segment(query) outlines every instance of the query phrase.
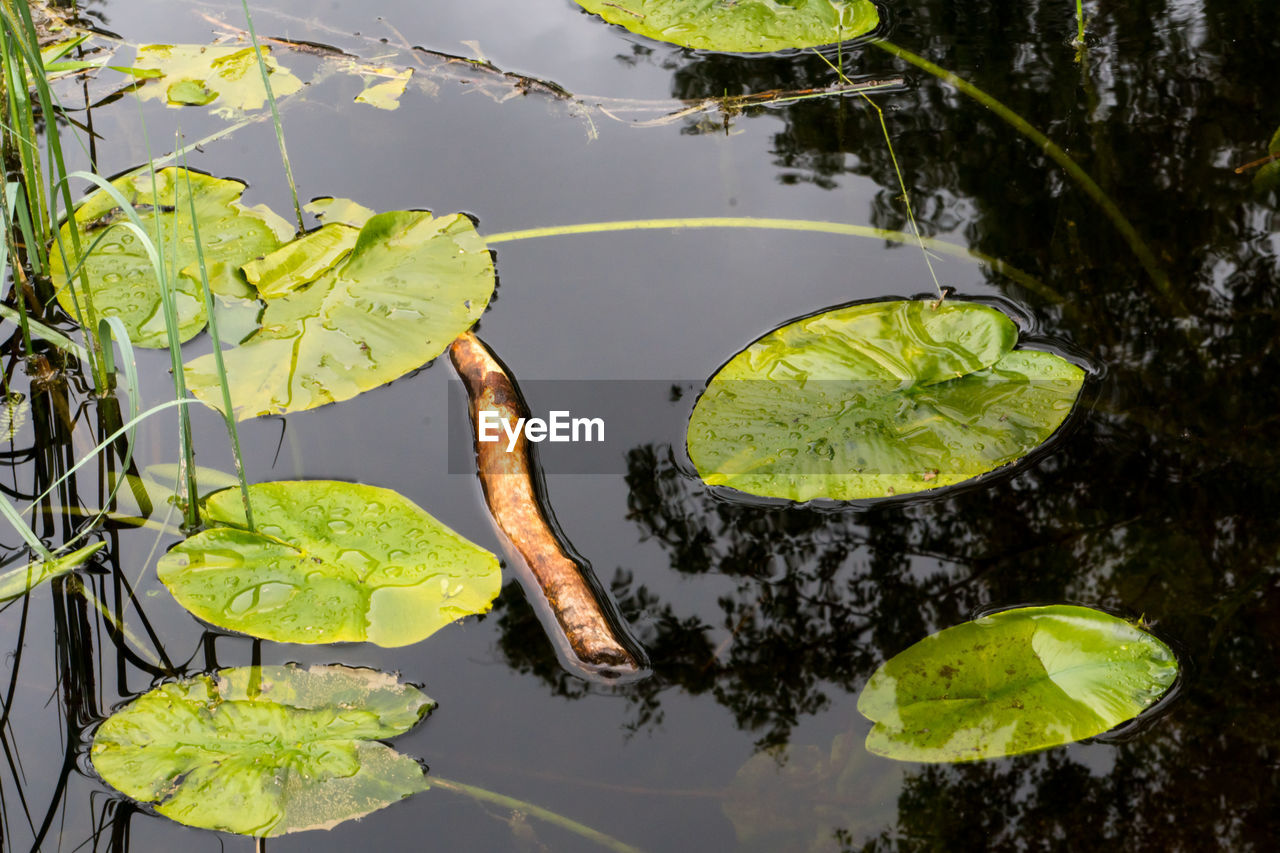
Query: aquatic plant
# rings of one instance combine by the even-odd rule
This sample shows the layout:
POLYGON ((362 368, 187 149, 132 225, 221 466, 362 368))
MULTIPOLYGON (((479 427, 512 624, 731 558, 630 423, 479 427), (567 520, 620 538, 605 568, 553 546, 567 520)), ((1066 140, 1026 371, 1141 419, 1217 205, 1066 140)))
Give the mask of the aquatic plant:
POLYGON ((1148 710, 1175 682, 1179 668, 1170 648, 1142 627, 1103 612, 1078 606, 1058 605, 1004 610, 936 633, 888 660, 871 677, 858 699, 858 711, 876 723, 866 741, 872 753, 904 761, 970 761, 1025 753, 1100 735, 1148 710))
POLYGON ((834 44, 866 34, 879 24, 878 11, 870 0, 796 0, 780 3, 769 0, 738 0, 734 2, 700 2, 696 0, 576 0, 584 9, 640 35, 696 49, 732 52, 757 53, 834 44))
POLYGON ((1049 438, 1070 412, 1085 379, 1083 369, 1052 353, 1014 348, 1018 336, 1011 318, 992 307, 964 302, 889 301, 865 303, 834 309, 789 323, 755 341, 718 370, 695 405, 688 427, 688 451, 703 481, 752 494, 801 501, 819 498, 850 500, 909 494, 960 483, 1022 458, 1049 438))
POLYGON ((389 647, 408 645, 465 616, 485 612, 501 588, 498 558, 455 533, 410 501, 389 489, 339 482, 312 480, 253 484, 247 489, 257 528, 249 530, 240 494, 227 489, 205 499, 201 515, 208 527, 172 548, 157 564, 157 575, 183 606, 197 616, 220 627, 279 642, 320 643, 366 641, 389 647))

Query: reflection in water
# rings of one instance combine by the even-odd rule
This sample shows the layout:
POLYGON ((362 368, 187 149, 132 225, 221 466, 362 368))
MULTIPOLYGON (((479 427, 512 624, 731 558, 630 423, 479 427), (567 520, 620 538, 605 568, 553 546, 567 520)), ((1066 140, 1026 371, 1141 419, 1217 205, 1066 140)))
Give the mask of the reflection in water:
MULTIPOLYGON (((1034 839, 1069 838, 1074 849, 1219 846, 1264 849, 1277 829, 1276 767, 1280 596, 1276 596, 1280 522, 1263 508, 1280 503, 1276 323, 1279 313, 1275 194, 1259 197, 1231 167, 1255 159, 1277 123, 1264 77, 1275 45, 1255 34, 1280 31, 1280 11, 1211 1, 1190 12, 1166 3, 1106 8, 1088 23, 1092 47, 1081 66, 1072 61, 1069 15, 1056 5, 998 3, 972 15, 936 2, 903 10, 891 37, 991 92, 1055 139, 1085 166, 1150 242, 1191 312, 1169 317, 1139 285, 1144 272, 1106 220, 1041 155, 988 113, 933 79, 908 71, 909 91, 881 99, 920 225, 1032 272, 1067 296, 1055 305, 997 280, 1006 295, 1029 304, 1041 329, 1069 340, 1107 367, 1095 409, 1077 432, 1028 471, 931 501, 850 513, 756 507, 720 502, 676 463, 684 451, 663 445, 636 447, 629 456, 630 509, 642 536, 661 542, 674 570, 686 576, 716 575, 732 586, 711 608, 668 599, 624 567, 615 576, 614 593, 653 655, 656 678, 629 691, 636 726, 661 725, 665 689, 712 696, 762 745, 786 744, 799 719, 828 707, 832 695, 857 692, 876 666, 922 637, 989 607, 1029 602, 1086 602, 1153 619, 1190 664, 1185 693, 1164 718, 1106 750, 1058 751, 998 763, 910 770, 889 828, 837 837, 853 849, 1015 849, 1034 839)), ((874 226, 898 229, 907 225, 890 159, 871 114, 855 102, 823 100, 773 110, 776 180, 840 189, 852 176, 869 176, 883 188, 869 214, 874 226)), ((821 59, 803 56, 765 60, 636 52, 628 61, 670 63, 675 97, 735 94, 825 79, 821 59)), ((864 48, 845 65, 870 76, 905 73, 891 58, 864 48)), ((538 668, 503 645, 518 667, 538 668)), ((520 621, 503 612, 507 632, 520 621)))
MULTIPOLYGON (((1190 310, 1170 317, 1141 288, 1142 270, 1107 221, 1032 145, 949 88, 865 47, 842 57, 851 77, 908 77, 907 90, 880 99, 921 227, 1028 270, 1066 296, 1057 304, 993 278, 1006 297, 1026 303, 1042 330, 1070 341, 1106 368, 1093 412, 1053 453, 1022 472, 934 499, 849 513, 723 503, 678 465, 680 438, 634 448, 629 459, 629 509, 640 535, 661 544, 671 567, 617 566, 612 592, 653 658, 655 677, 622 689, 636 729, 662 726, 665 701, 677 691, 716 703, 761 745, 788 745, 798 724, 856 692, 879 664, 921 638, 993 605, 1077 601, 1146 616, 1189 664, 1185 691, 1165 717, 1111 746, 1062 749, 1002 762, 908 769, 894 809, 884 816, 852 806, 807 830, 835 849, 1195 849, 1270 849, 1280 828, 1276 751, 1280 746, 1280 598, 1276 573, 1280 552, 1280 447, 1276 195, 1255 196, 1249 179, 1231 168, 1260 157, 1277 123, 1273 71, 1280 6, 1223 2, 1108 4, 1093 9, 1084 64, 1074 63, 1072 10, 1061 3, 999 1, 980 7, 930 0, 892 11, 891 38, 988 90, 1059 142, 1098 180, 1153 247, 1190 310), (722 594, 710 604, 679 599, 671 589, 714 580, 722 594)), ((23 710, 36 718, 49 694, 66 722, 67 760, 26 792, 26 813, 19 807, 17 762, 5 772, 7 826, 42 843, 56 824, 82 732, 105 711, 96 699, 104 681, 128 696, 174 668, 154 665, 94 630, 90 607, 58 580, 53 596, 54 644, 17 637, 4 714, 32 674, 27 656, 53 644, 53 664, 23 710)), ((853 99, 801 101, 748 119, 773 125, 772 169, 757 180, 839 189, 865 177, 882 187, 867 218, 882 229, 906 226, 892 165, 873 114, 853 99)), ((675 98, 698 98, 810 87, 832 78, 822 59, 806 55, 750 59, 638 47, 624 61, 670 68, 675 98)), ((589 688, 561 670, 532 613, 508 593, 497 610, 501 649, 513 667, 540 677, 559 696, 586 696, 589 688)), ((45 484, 71 453, 54 401, 33 395, 32 421, 48 443, 10 456, 12 465, 37 467, 45 484)), ((133 807, 96 800, 96 849, 127 849, 133 807)), ((93 578, 96 596, 112 608, 128 598, 119 572, 93 578)), ((75 526, 52 509, 38 513, 42 536, 75 526)), ((7 611, 25 632, 26 600, 7 611)))

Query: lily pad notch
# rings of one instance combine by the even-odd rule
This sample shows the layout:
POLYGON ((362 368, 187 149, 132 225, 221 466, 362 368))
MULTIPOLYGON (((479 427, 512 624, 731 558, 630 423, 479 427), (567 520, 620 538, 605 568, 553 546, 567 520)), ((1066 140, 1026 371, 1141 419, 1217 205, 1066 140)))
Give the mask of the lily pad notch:
POLYGON ((695 405, 688 425, 687 448, 698 474, 707 483, 758 496, 798 501, 821 499, 844 501, 901 496, 961 483, 1022 459, 1045 443, 1065 421, 1078 400, 1086 375, 1081 367, 1052 352, 1015 348, 1019 333, 1007 313, 975 302, 890 300, 842 306, 788 323, 754 341, 715 372, 695 405))

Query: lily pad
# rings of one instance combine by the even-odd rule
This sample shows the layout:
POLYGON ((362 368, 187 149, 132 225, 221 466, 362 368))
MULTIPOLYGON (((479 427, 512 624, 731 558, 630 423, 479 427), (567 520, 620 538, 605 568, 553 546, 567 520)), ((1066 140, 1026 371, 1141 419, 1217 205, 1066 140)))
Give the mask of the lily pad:
MULTIPOLYGON (((141 99, 163 99, 172 106, 214 103, 215 111, 229 116, 262 108, 266 100, 266 92, 253 46, 145 45, 139 47, 135 68, 160 72, 157 83, 148 83, 137 90, 141 99)), ((270 54, 270 47, 264 45, 261 49, 274 96, 279 98, 301 90, 302 82, 270 54)))
POLYGON ((715 51, 749 53, 815 47, 845 41, 871 32, 880 23, 876 7, 870 0, 616 0, 576 0, 586 10, 640 35, 691 48, 715 51))
POLYGON ((212 526, 172 548, 158 563, 158 576, 185 609, 216 626, 279 642, 310 643, 365 641, 389 647, 413 644, 462 617, 487 611, 501 589, 501 575, 497 557, 460 536, 395 491, 371 486, 329 481, 285 481, 249 486, 256 531, 247 530, 240 490, 231 488, 211 495, 204 503, 203 520, 212 526))
MULTIPOLYGON (((156 172, 154 192, 151 174, 146 172, 120 177, 111 183, 137 210, 143 229, 153 235, 158 224, 163 235, 164 262, 180 272, 173 280, 181 342, 196 336, 207 323, 188 197, 193 198, 206 267, 211 271, 233 269, 256 257, 272 251, 293 234, 290 225, 264 207, 247 208, 239 202, 246 184, 173 167, 156 172)), ((120 316, 135 346, 164 348, 167 342, 160 286, 140 238, 129 229, 114 226, 128 220, 107 192, 97 190, 81 203, 74 216, 83 252, 107 227, 111 229, 89 254, 84 267, 96 311, 103 316, 120 316)), ((60 251, 50 250, 51 272, 61 307, 74 317, 77 309, 60 251)), ((60 235, 72 269, 77 261, 71 250, 70 225, 64 222, 60 235)), ((211 284, 226 277, 214 275, 211 284)), ((81 287, 78 275, 72 284, 81 287)))
POLYGON ((232 668, 163 685, 137 698, 108 718, 97 730, 90 753, 93 766, 106 782, 134 800, 154 805, 156 812, 186 825, 260 837, 270 837, 310 829, 326 829, 377 810, 429 787, 423 766, 377 741, 409 731, 435 706, 419 689, 377 671, 339 666, 315 666, 305 669, 293 665, 232 668))
POLYGON ((1084 370, 1056 355, 1033 350, 1013 350, 1017 334, 1012 321, 1000 311, 976 303, 895 301, 846 306, 793 322, 763 336, 717 371, 693 409, 688 430, 688 451, 703 481, 756 495, 802 501, 818 498, 849 500, 900 495, 956 484, 1020 459, 1046 441, 1070 413, 1083 384, 1084 370))
POLYGON ((1006 610, 935 633, 889 660, 872 675, 858 700, 858 711, 876 723, 866 740, 867 749, 876 754, 905 761, 956 762, 1023 754, 1099 735, 1135 717, 1158 700, 1176 680, 1179 666, 1168 646, 1142 628, 1117 617, 1085 607, 1060 605, 1006 610))
MULTIPOLYGON (((223 355, 238 418, 306 410, 356 396, 422 367, 477 321, 486 307, 496 284, 492 259, 471 221, 459 213, 438 218, 421 211, 393 211, 372 216, 362 227, 354 247, 344 260, 305 288, 269 300, 260 320, 260 330, 223 355)), ((199 398, 221 408, 221 391, 212 354, 190 362, 185 369, 188 388, 199 398)))

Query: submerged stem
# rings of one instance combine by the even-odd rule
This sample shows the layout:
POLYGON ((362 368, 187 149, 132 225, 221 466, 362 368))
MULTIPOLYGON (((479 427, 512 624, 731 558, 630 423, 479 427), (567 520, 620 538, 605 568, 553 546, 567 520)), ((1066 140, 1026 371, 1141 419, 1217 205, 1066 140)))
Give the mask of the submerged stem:
POLYGON ((79 584, 79 592, 102 616, 117 631, 133 646, 135 650, 152 664, 158 667, 162 666, 161 660, 121 621, 116 619, 115 615, 93 594, 85 584, 79 584))
POLYGON ((780 230, 862 237, 900 243, 908 243, 919 240, 929 251, 983 263, 1027 289, 1053 302, 1064 302, 1060 294, 1030 274, 1001 260, 972 249, 934 238, 908 234, 900 231, 819 220, 741 217, 682 217, 586 223, 509 231, 486 236, 487 245, 528 239, 612 232, 675 229, 701 229, 714 228, 780 230))
POLYGON ((1153 253, 1115 203, 1087 172, 1058 145, 1007 106, 980 88, 949 71, 899 46, 887 41, 876 41, 872 44, 946 82, 991 110, 1004 121, 1039 147, 1056 163, 1095 201, 1117 229, 1143 267, 1160 297, 1178 313, 1185 314, 1186 308, 1181 299, 1173 290, 1169 281, 1153 253))
POLYGON ((608 849, 622 853, 640 853, 639 849, 574 820, 531 803, 474 786, 438 777, 432 775, 429 782, 434 786, 449 790, 480 800, 523 812, 560 827, 595 842, 608 849))
MULTIPOLYGON (((916 219, 913 212, 908 191, 891 140, 883 110, 864 91, 859 94, 877 113, 882 131, 900 189, 910 225, 918 243, 936 289, 940 302, 945 296, 922 240, 916 219)), ((842 83, 853 84, 844 72, 842 63, 838 66, 830 62, 825 55, 815 50, 814 52, 830 67, 835 70, 842 83)))

